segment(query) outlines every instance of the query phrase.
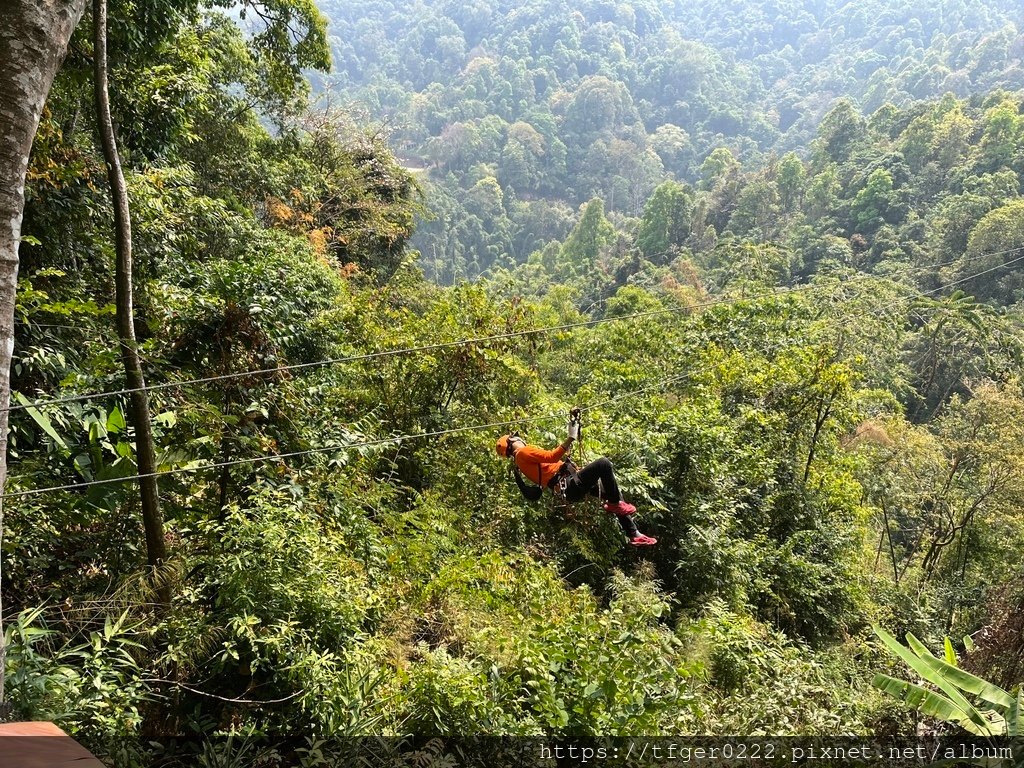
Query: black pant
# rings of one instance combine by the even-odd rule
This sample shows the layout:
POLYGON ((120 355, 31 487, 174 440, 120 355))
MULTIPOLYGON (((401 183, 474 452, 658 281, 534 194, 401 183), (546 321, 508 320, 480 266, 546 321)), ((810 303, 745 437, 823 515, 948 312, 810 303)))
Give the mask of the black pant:
MULTIPOLYGON (((564 494, 565 500, 571 503, 578 502, 588 495, 600 497, 602 490, 604 500, 613 504, 621 502, 621 494, 614 473, 612 463, 604 456, 579 469, 577 476, 567 485, 564 494)), ((617 515, 618 522, 623 531, 629 539, 633 539, 638 534, 638 530, 630 515, 617 515)))

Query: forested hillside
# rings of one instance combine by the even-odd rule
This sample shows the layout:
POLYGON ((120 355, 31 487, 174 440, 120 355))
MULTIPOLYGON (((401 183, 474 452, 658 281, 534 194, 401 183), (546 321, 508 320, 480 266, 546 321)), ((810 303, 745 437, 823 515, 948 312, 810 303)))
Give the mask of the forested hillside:
POLYGON ((921 7, 729 4, 325 4, 330 28, 310 3, 279 0, 242 15, 146 2, 110 6, 110 85, 133 225, 135 327, 152 418, 165 554, 154 558, 137 482, 142 444, 119 351, 115 216, 93 99, 91 16, 86 12, 47 100, 28 167, 18 286, 2 545, 6 718, 54 720, 112 766, 504 765, 502 754, 461 755, 459 739, 480 733, 560 740, 639 735, 1013 735, 1024 672, 1024 198, 1021 7, 1009 1, 921 7), (658 545, 633 548, 598 502, 525 501, 494 441, 514 429, 547 448, 562 442, 570 407, 584 409, 577 462, 609 456, 639 525, 658 545), (310 69, 317 89, 337 82, 331 106, 308 98, 310 69), (339 107, 357 89, 372 110, 339 107), (937 675, 955 665, 962 694, 937 675), (910 632, 924 645, 893 649, 910 632), (326 74, 328 40, 338 69, 326 74))
POLYGON ((865 117, 886 104, 902 107, 950 93, 961 98, 1024 87, 1024 9, 1014 0, 902 2, 707 2, 693 3, 533 1, 513 4, 487 0, 470 3, 426 2, 413 5, 327 0, 324 4, 337 71, 324 81, 331 92, 363 103, 374 120, 385 120, 402 157, 427 168, 431 215, 413 238, 427 274, 444 283, 524 261, 532 251, 568 232, 582 203, 599 196, 610 214, 635 218, 656 184, 667 178, 694 183, 703 176, 702 164, 714 148, 726 147, 743 162, 763 163, 770 154, 805 149, 836 99, 848 98, 865 117))

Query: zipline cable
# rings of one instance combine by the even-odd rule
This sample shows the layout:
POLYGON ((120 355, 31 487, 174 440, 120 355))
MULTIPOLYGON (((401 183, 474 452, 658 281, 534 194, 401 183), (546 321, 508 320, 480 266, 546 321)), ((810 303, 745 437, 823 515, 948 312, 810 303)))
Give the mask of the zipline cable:
POLYGON ((605 323, 686 312, 718 305, 753 301, 801 292, 818 287, 814 284, 806 284, 789 289, 772 291, 745 297, 721 298, 689 305, 588 320, 552 326, 544 326, 525 330, 412 347, 401 348, 255 370, 251 370, 188 380, 168 382, 136 388, 126 388, 95 393, 90 393, 10 405, 7 410, 15 411, 88 400, 143 391, 154 391, 246 377, 323 367, 344 363, 359 362, 413 353, 436 351, 460 346, 594 326, 605 323))
MULTIPOLYGON (((959 279, 940 287, 926 291, 918 292, 922 296, 927 296, 949 288, 972 280, 983 275, 1005 268, 1013 264, 1024 260, 1024 254, 1003 263, 959 279)), ((1017 248, 1016 251, 1024 250, 1024 248, 1017 248)))
MULTIPOLYGON (((53 491, 78 490, 94 486, 122 483, 146 477, 153 477, 216 469, 278 459, 285 459, 330 452, 370 447, 404 442, 410 440, 495 428, 537 423, 561 418, 562 414, 545 414, 547 415, 440 430, 431 432, 400 435, 390 437, 278 454, 273 454, 208 464, 192 467, 182 467, 145 474, 68 484, 3 494, 1 498, 12 498, 35 495, 53 491)), ((582 414, 614 402, 660 388, 691 376, 691 371, 684 374, 677 374, 641 387, 580 408, 582 414)))
POLYGON ((911 271, 920 271, 926 269, 937 269, 948 266, 970 263, 994 256, 1006 255, 1012 253, 1020 252, 1024 247, 1017 247, 993 252, 979 253, 969 257, 965 255, 949 261, 912 267, 911 271))
MULTIPOLYGON (((280 460, 330 452, 400 443, 410 440, 532 423, 558 418, 558 415, 549 414, 544 416, 495 422, 423 433, 401 435, 340 445, 212 463, 194 467, 182 467, 119 478, 87 481, 2 494, 1 498, 18 498, 59 491, 79 490, 95 486, 129 482, 149 477, 156 477, 257 463, 264 461, 280 460)), ((581 412, 587 412, 606 404, 688 377, 688 371, 645 386, 581 408, 581 412)), ((967 281, 1023 260, 1024 254, 1012 260, 961 279, 950 285, 967 281)), ((810 284, 793 289, 762 295, 773 296, 785 295, 803 289, 822 286, 810 284)), ((617 318, 604 319, 600 322, 680 310, 674 308, 670 310, 660 310, 617 318)), ((926 292, 917 292, 915 296, 903 297, 902 302, 942 290, 934 289, 926 292)), ((712 303, 737 303, 751 299, 737 299, 712 303)), ((582 325, 592 325, 595 321, 590 321, 582 325)), ((444 344, 449 346, 455 342, 444 344)))
POLYGON ((585 406, 580 407, 581 413, 586 413, 614 402, 653 390, 662 388, 672 383, 691 377, 692 373, 688 371, 684 374, 680 374, 669 377, 637 389, 585 406))
MULTIPOLYGON (((389 437, 278 454, 272 454, 207 464, 191 467, 182 467, 119 478, 112 478, 60 485, 2 494, 2 498, 15 498, 37 495, 49 492, 79 490, 95 486, 123 483, 149 477, 156 477, 224 468, 273 460, 280 460, 324 453, 394 444, 418 439, 439 437, 445 435, 526 424, 532 424, 562 418, 563 414, 546 414, 546 415, 439 430, 430 432, 399 435, 389 437)), ((678 374, 642 387, 581 408, 580 412, 587 412, 616 401, 664 386, 690 376, 688 371, 686 374, 678 374)))
POLYGON ((129 482, 148 477, 156 477, 209 470, 273 460, 280 460, 324 453, 392 444, 418 439, 439 437, 444 435, 534 423, 561 417, 555 413, 542 416, 481 424, 422 433, 399 435, 390 437, 278 454, 260 456, 208 464, 192 467, 181 467, 144 474, 133 475, 127 477, 88 481, 3 494, 2 498, 17 498, 58 491, 79 490, 95 486, 129 482))
MULTIPOLYGON (((50 492, 82 490, 90 487, 128 482, 147 477, 157 477, 259 463, 264 461, 281 460, 325 453, 400 443, 412 440, 503 427, 510 427, 537 423, 561 418, 561 414, 548 414, 541 416, 488 423, 423 433, 402 435, 278 454, 272 454, 187 467, 181 467, 145 474, 141 474, 120 478, 86 481, 2 494, 3 499, 32 496, 50 492)), ((614 402, 657 389, 661 389, 670 384, 691 377, 693 373, 689 371, 683 374, 677 374, 603 400, 580 407, 580 413, 586 413, 614 402)))
MULTIPOLYGON (((773 291, 746 297, 721 298, 685 306, 653 310, 626 315, 602 318, 447 342, 381 351, 268 368, 243 371, 220 375, 179 381, 166 382, 134 388, 125 388, 8 405, 9 412, 129 394, 141 391, 149 392, 247 377, 324 367, 345 363, 360 362, 412 353, 436 351, 460 346, 593 326, 609 322, 685 312, 717 305, 759 300, 817 288, 817 284, 810 283, 782 290, 773 291)), ((979 275, 1004 267, 1020 259, 1013 260, 922 294, 927 295, 974 278, 979 275)), ((991 257, 1022 251, 1023 247, 985 254, 973 258, 991 257)), ((958 260, 945 263, 913 267, 911 272, 955 264, 958 260)))
MULTIPOLYGON (((423 433, 407 434, 278 454, 272 454, 187 467, 180 467, 151 473, 132 475, 127 477, 88 481, 1 494, 0 498, 6 499, 38 495, 50 492, 80 490, 96 486, 130 482, 149 477, 158 477, 259 463, 264 461, 281 460, 325 453, 400 443, 412 440, 437 437, 452 434, 537 423, 562 418, 564 414, 546 414, 546 415, 446 429, 423 433)), ((614 402, 667 386, 672 383, 691 377, 692 371, 681 374, 677 374, 603 400, 580 407, 580 413, 586 413, 614 402)))

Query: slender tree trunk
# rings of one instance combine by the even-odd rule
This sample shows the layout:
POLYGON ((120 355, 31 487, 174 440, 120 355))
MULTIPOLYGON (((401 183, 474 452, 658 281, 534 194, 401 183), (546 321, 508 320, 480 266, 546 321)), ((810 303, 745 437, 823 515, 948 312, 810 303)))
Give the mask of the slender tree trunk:
POLYGON ((131 419, 134 427, 143 519, 148 560, 160 600, 165 603, 169 601, 169 591, 159 571, 166 558, 163 519, 159 503, 155 458, 147 393, 134 330, 132 265, 132 234, 127 189, 120 161, 111 115, 107 79, 106 24, 107 11, 106 0, 93 0, 95 82, 94 87, 97 119, 106 163, 114 211, 116 257, 116 321, 121 353, 128 388, 136 391, 131 392, 131 419))
MULTIPOLYGON (((7 470, 6 457, 10 392, 10 367, 14 345, 13 326, 18 267, 18 250, 24 206, 24 185, 31 148, 41 114, 54 77, 65 55, 70 38, 84 11, 87 0, 0 0, 0 494, 4 488, 7 470)), ((6 656, 2 623, 0 623, 0 707, 4 701, 4 673, 6 656)), ((0 537, 3 529, 3 497, 0 495, 0 537)))
POLYGON ((885 535, 888 540, 892 565, 894 572, 894 582, 898 585, 900 581, 900 574, 898 568, 896 555, 891 533, 891 528, 886 505, 883 500, 882 507, 885 526, 885 535))
MULTIPOLYGON (((231 474, 229 466, 224 466, 220 475, 217 514, 217 518, 221 523, 225 520, 231 474)), ((230 342, 226 347, 224 341, 221 341, 221 356, 220 375, 230 375, 232 364, 230 342)), ((231 440, 226 429, 221 439, 220 450, 220 461, 226 463, 231 460, 231 440)), ((231 384, 226 382, 226 386, 222 389, 224 393, 221 409, 224 414, 230 414, 233 403, 233 399, 231 395, 231 384)))

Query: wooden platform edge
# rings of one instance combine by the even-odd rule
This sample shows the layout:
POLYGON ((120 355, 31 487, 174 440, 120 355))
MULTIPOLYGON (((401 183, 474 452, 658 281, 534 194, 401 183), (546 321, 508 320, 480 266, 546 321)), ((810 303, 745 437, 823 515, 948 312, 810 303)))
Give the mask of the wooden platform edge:
POLYGON ((18 722, 0 724, 0 768, 95 768, 107 768, 104 764, 70 736, 51 722, 18 722))

